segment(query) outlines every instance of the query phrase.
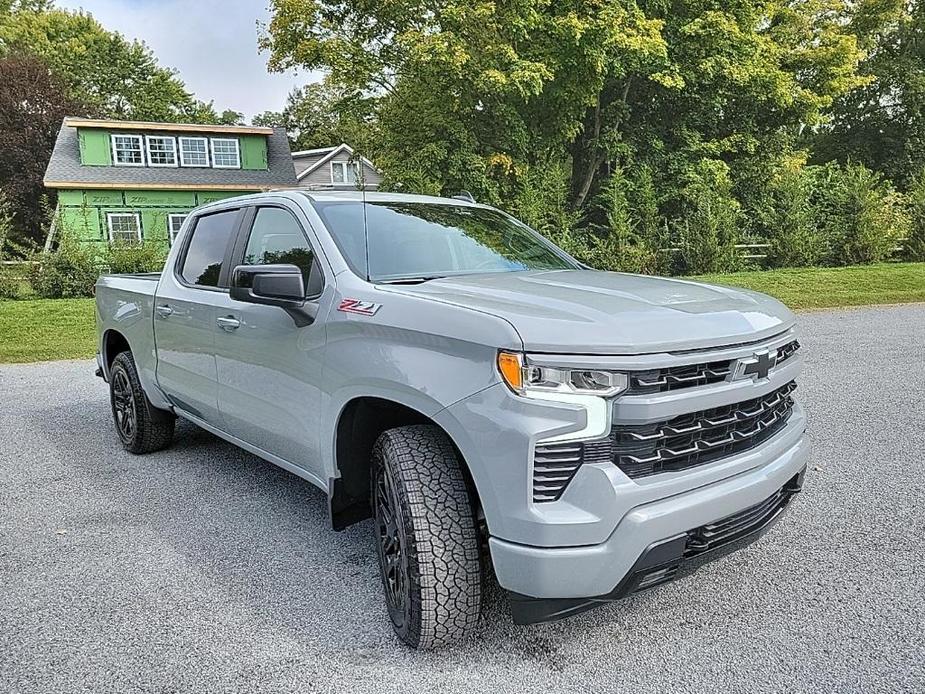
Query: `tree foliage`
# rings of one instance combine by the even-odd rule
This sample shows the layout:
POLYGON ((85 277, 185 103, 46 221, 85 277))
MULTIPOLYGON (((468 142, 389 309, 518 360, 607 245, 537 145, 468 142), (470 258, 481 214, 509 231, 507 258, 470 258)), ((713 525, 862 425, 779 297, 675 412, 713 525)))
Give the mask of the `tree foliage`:
POLYGON ((832 159, 859 162, 889 177, 902 186, 908 186, 925 168, 925 3, 921 0, 871 0, 863 4, 853 23, 861 35, 865 37, 869 52, 860 69, 864 84, 842 96, 833 107, 831 122, 823 128, 813 142, 816 161, 823 162, 832 159), (864 10, 876 7, 880 4, 885 23, 870 18, 864 10))
MULTIPOLYGON (((580 3, 435 0, 380 3, 360 0, 272 0, 272 19, 261 42, 274 69, 302 68, 327 71, 325 89, 364 100, 368 150, 385 173, 384 185, 428 193, 454 193, 462 189, 520 215, 587 261, 613 270, 700 272, 730 269, 740 264, 737 241, 768 240, 772 263, 836 263, 881 256, 895 234, 889 230, 870 240, 868 218, 895 227, 903 225, 898 195, 867 169, 848 165, 849 149, 839 153, 843 166, 807 167, 805 163, 825 137, 835 143, 841 119, 850 124, 859 108, 854 100, 886 106, 888 119, 899 113, 888 102, 895 89, 877 76, 888 73, 897 85, 899 67, 887 67, 894 56, 903 55, 903 109, 925 93, 921 51, 921 1, 885 0, 744 0, 732 4, 706 0, 596 0, 580 3), (854 224, 853 239, 835 237, 831 204, 859 205, 869 213, 840 210, 840 222, 854 224), (832 183, 844 197, 833 199, 832 183)), ((893 123, 894 131, 909 135, 902 144, 911 171, 917 140, 906 121, 893 123)), ((341 105, 327 100, 324 122, 336 122, 341 105)))
POLYGON ((305 150, 335 145, 345 142, 356 148, 362 148, 370 139, 371 114, 372 104, 355 90, 342 89, 327 80, 317 83, 313 83, 292 91, 283 110, 279 112, 268 111, 254 116, 253 125, 283 127, 289 132, 292 150, 305 150))
POLYGON ((12 55, 0 59, 0 189, 4 192, 14 216, 14 228, 18 230, 16 236, 19 241, 29 238, 38 241, 41 237, 46 219, 42 203, 44 194, 43 177, 47 163, 64 116, 85 114, 85 107, 70 96, 65 85, 37 58, 25 55, 12 55))
POLYGON ((0 57, 12 54, 29 54, 41 59, 67 88, 71 97, 86 105, 86 110, 96 116, 122 119, 179 122, 200 122, 217 123, 232 115, 239 121, 242 115, 229 111, 219 115, 211 104, 196 100, 173 70, 160 66, 150 49, 140 41, 128 41, 121 34, 107 30, 89 14, 57 9, 44 0, 7 1, 0 5, 0 57))

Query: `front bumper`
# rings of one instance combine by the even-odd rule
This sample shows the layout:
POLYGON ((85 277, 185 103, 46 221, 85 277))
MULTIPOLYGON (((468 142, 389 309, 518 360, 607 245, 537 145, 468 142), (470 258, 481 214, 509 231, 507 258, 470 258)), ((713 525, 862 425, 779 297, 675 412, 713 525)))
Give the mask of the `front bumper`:
POLYGON ((805 468, 765 501, 718 521, 652 544, 646 548, 617 586, 609 594, 587 598, 537 598, 509 592, 513 620, 519 625, 558 620, 577 614, 607 602, 615 601, 635 592, 648 589, 690 573, 701 566, 747 546, 762 536, 779 518, 792 499, 801 489, 805 472, 805 468))
MULTIPOLYGON (((642 585, 647 575, 667 564, 680 566, 691 532, 760 504, 784 489, 788 500, 801 483, 809 452, 809 441, 801 436, 797 442, 769 463, 715 483, 637 506, 626 513, 606 540, 598 544, 564 547, 541 547, 515 543, 492 537, 489 542, 494 569, 500 585, 512 594, 515 617, 530 621, 548 612, 546 619, 563 617, 602 601, 613 600, 635 590, 658 582, 642 585), (528 598, 569 600, 538 609, 528 598)), ((751 528, 753 537, 780 514, 776 513, 760 527, 751 528)))

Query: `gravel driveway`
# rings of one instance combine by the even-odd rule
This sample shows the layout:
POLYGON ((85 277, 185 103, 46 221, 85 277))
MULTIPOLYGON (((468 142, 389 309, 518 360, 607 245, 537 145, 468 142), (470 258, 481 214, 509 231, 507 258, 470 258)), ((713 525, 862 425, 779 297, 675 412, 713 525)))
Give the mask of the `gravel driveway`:
POLYGON ((640 692, 925 691, 925 304, 800 315, 807 368, 798 392, 810 415, 814 454, 806 486, 783 520, 760 542, 690 577, 558 624, 514 627, 498 588, 492 589, 477 637, 450 651, 420 654, 400 647, 392 635, 382 603, 369 521, 339 534, 326 529, 325 497, 308 483, 188 425, 180 426, 172 449, 143 458, 122 452, 112 427, 105 384, 93 377, 91 361, 0 367, 0 690, 7 692, 458 692, 640 692))

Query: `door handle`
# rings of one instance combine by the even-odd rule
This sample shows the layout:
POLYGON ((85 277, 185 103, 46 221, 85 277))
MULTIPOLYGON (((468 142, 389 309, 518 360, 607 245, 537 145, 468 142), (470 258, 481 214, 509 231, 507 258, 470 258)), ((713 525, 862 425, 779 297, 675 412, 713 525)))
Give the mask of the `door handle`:
POLYGON ((155 310, 160 317, 166 318, 173 314, 174 310, 168 305, 160 305, 156 306, 155 310))
POLYGON ((224 330, 229 331, 237 329, 240 325, 240 321, 232 316, 225 317, 218 317, 216 320, 218 325, 224 330))

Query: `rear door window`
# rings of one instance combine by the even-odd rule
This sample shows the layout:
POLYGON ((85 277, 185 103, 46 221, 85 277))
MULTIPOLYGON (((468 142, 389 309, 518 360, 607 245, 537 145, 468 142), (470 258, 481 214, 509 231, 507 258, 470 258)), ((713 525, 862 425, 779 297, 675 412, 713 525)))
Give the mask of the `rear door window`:
POLYGON ((228 246, 234 232, 239 213, 237 209, 199 217, 196 221, 183 263, 181 273, 183 280, 189 284, 204 287, 218 287, 228 246))

